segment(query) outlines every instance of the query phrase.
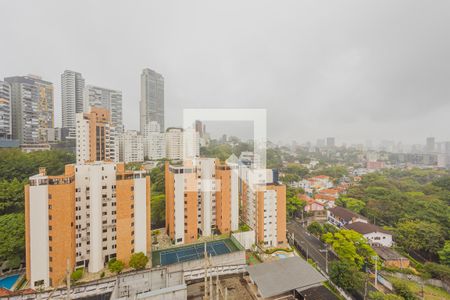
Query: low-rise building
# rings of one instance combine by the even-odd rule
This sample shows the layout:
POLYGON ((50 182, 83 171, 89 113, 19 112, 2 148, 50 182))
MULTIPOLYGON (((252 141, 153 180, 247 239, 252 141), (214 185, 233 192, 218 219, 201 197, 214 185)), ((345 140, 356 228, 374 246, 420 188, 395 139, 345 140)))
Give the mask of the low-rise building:
POLYGON ((331 208, 330 208, 327 213, 327 221, 332 224, 338 227, 342 227, 348 224, 350 224, 356 222, 368 223, 367 219, 356 213, 342 207, 338 206, 335 207, 331 208))
POLYGON ((389 231, 385 230, 378 226, 365 222, 358 221, 356 222, 349 223, 343 226, 347 229, 353 230, 363 235, 368 241, 370 245, 378 246, 391 247, 393 243, 392 235, 389 231))
POLYGON ((384 266, 388 267, 401 268, 399 269, 407 268, 411 265, 409 259, 401 255, 397 252, 391 248, 387 247, 380 246, 376 246, 372 248, 374 249, 374 250, 382 260, 384 266))

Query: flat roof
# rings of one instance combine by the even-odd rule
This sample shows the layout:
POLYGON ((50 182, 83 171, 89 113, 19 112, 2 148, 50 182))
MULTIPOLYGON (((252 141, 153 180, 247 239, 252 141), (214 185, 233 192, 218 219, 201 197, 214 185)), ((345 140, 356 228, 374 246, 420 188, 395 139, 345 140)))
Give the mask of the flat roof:
POLYGON ((257 286, 259 291, 264 298, 267 298, 286 293, 287 292, 298 289, 304 289, 320 285, 322 282, 326 281, 325 277, 323 276, 307 262, 299 257, 295 256, 270 262, 253 265, 246 268, 252 280, 257 286))

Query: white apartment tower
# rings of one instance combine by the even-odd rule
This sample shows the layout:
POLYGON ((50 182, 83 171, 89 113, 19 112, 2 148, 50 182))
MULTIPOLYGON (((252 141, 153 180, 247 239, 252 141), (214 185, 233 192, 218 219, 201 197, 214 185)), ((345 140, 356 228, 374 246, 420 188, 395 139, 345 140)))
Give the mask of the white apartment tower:
POLYGON ((119 149, 120 157, 120 161, 127 163, 134 162, 144 162, 144 144, 143 137, 136 131, 132 130, 128 130, 123 133, 120 138, 120 151, 119 149))
POLYGON ((11 89, 12 138, 18 140, 22 144, 26 144, 47 143, 47 128, 54 128, 54 108, 53 85, 52 83, 41 79, 41 77, 33 75, 19 76, 5 78, 5 82, 9 82, 11 89))
POLYGON ((85 81, 81 73, 76 72, 68 70, 65 70, 61 75, 61 81, 62 123, 62 128, 69 128, 69 136, 75 137, 76 118, 76 114, 83 112, 83 96, 85 84, 85 81))
POLYGON ((115 127, 117 132, 120 133, 123 131, 122 101, 122 91, 113 90, 91 85, 86 85, 84 92, 84 112, 88 112, 89 107, 97 107, 106 109, 110 111, 111 123, 112 126, 115 127))
POLYGON ((155 121, 151 121, 146 127, 144 135, 144 153, 148 160, 158 160, 166 158, 166 148, 165 133, 161 133, 159 123, 155 121))
POLYGON ((167 129, 166 134, 166 158, 170 160, 182 160, 183 158, 183 129, 181 128, 176 128, 172 127, 167 129))
POLYGON ((0 139, 7 139, 7 140, 11 139, 12 132, 11 119, 11 89, 10 85, 6 82, 0 80, 0 139))

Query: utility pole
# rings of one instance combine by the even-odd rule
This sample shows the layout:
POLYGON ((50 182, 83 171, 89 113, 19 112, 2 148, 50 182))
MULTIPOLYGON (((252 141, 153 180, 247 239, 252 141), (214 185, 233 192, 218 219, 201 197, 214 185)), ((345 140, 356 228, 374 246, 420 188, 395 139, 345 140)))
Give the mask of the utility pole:
POLYGON ((373 257, 375 261, 375 288, 378 289, 377 282, 378 284, 378 270, 377 268, 378 256, 375 256, 373 257))
POLYGON ((70 260, 71 259, 67 258, 66 274, 67 288, 67 299, 70 299, 71 280, 70 275, 70 260))
POLYGON ((208 271, 208 267, 207 258, 208 260, 207 253, 206 243, 205 241, 204 248, 204 256, 205 262, 204 279, 204 294, 205 292, 204 298, 205 300, 208 299, 208 286, 207 281, 208 271))
POLYGON ((321 252, 325 252, 325 271, 328 275, 328 247, 329 246, 325 245, 325 249, 323 250, 318 250, 321 252))

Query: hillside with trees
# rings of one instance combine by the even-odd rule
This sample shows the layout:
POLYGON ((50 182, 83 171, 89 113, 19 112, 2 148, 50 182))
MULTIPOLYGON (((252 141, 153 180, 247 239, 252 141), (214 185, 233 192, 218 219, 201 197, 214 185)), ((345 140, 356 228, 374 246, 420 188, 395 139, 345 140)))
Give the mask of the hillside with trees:
POLYGON ((437 278, 450 280, 450 191, 450 175, 448 171, 426 170, 420 169, 402 170, 394 169, 365 175, 360 183, 351 187, 346 195, 338 200, 337 204, 364 215, 372 222, 378 225, 383 226, 392 231, 396 242, 401 251, 410 255, 416 263, 415 267, 420 271, 437 278))

